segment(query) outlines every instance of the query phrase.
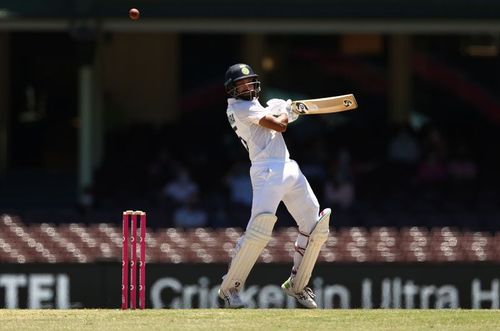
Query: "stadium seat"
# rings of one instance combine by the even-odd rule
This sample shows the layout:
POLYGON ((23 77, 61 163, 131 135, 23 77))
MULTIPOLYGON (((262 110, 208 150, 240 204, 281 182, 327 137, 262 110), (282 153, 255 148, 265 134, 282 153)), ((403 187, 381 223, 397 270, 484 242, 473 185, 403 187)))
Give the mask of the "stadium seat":
POLYGON ((463 248, 465 257, 467 261, 495 261, 495 253, 492 236, 486 232, 481 232, 470 232, 464 233, 462 240, 463 240, 463 248))
MULTIPOLYGON (((449 262, 462 261, 467 262, 500 261, 500 232, 493 234, 487 232, 462 230, 451 226, 434 227, 429 230, 423 227, 406 227, 398 228, 381 226, 372 228, 354 227, 331 228, 329 236, 318 257, 319 262, 449 262)), ((121 226, 109 223, 103 223, 87 225, 80 223, 59 224, 45 223, 26 225, 18 218, 7 215, 0 215, 0 262, 15 263, 41 262, 50 263, 66 262, 81 263, 100 261, 120 261, 122 252, 122 237, 121 226)), ((203 228, 188 229, 172 228, 162 228, 155 230, 146 228, 147 262, 172 263, 228 263, 236 242, 243 232, 242 228, 223 228, 219 229, 203 228)), ((259 257, 260 263, 291 263, 295 252, 294 244, 298 233, 296 226, 276 228, 270 241, 259 257)))

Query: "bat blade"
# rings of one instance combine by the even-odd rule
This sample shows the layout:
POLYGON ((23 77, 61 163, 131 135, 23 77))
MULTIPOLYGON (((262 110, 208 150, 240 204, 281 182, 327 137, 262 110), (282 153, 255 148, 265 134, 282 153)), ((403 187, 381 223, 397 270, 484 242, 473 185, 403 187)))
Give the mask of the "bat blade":
POLYGON ((300 115, 327 114, 328 113, 341 112, 356 109, 358 106, 357 102, 353 94, 348 94, 344 95, 322 98, 316 99, 312 99, 300 100, 292 101, 291 107, 294 112, 300 115))

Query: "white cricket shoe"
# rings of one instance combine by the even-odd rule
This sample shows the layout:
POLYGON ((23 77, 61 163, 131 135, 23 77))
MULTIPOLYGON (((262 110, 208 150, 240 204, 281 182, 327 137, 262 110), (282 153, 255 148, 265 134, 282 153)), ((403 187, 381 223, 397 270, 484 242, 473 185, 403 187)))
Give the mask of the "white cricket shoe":
POLYGON ((295 297, 299 303, 303 305, 304 307, 312 309, 316 309, 317 305, 314 299, 315 295, 309 287, 305 287, 304 289, 299 292, 295 292, 293 288, 293 283, 292 283, 291 277, 284 282, 281 286, 284 292, 290 296, 295 297))
POLYGON ((245 305, 241 299, 239 294, 237 290, 231 288, 228 292, 230 293, 225 293, 220 289, 219 288, 218 293, 219 297, 223 299, 225 304, 225 308, 230 308, 234 309, 245 308, 245 305))

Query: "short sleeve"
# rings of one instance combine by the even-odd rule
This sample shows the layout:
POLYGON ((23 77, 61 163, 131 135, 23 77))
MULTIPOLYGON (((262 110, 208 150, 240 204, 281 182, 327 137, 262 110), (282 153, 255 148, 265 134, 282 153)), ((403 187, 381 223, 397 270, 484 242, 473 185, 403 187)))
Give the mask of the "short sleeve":
POLYGON ((267 112, 267 110, 259 104, 255 104, 250 107, 250 108, 248 112, 248 117, 249 121, 255 124, 259 124, 259 122, 262 118, 266 116, 267 112))
POLYGON ((233 105, 234 114, 238 119, 244 123, 249 123, 258 124, 261 118, 263 118, 269 112, 256 100, 254 101, 247 101, 239 102, 233 105))

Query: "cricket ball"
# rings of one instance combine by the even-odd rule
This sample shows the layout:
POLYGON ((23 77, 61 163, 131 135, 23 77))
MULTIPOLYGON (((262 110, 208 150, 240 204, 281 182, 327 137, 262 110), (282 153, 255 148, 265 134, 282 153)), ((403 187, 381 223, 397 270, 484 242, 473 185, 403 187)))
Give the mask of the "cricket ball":
POLYGON ((134 20, 138 20, 140 16, 140 13, 138 9, 136 8, 131 8, 129 11, 129 15, 130 19, 134 20))

